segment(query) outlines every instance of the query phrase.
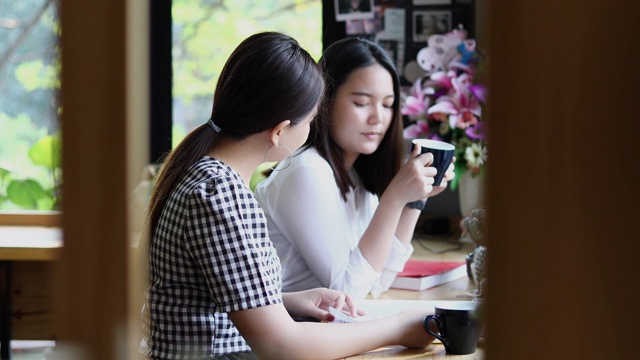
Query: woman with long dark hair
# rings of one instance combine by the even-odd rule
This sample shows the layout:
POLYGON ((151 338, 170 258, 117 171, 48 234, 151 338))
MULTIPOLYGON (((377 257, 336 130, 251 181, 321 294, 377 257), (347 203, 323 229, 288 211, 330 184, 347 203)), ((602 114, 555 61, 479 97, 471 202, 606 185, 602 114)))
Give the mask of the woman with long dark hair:
POLYGON ((429 166, 434 160, 430 153, 420 155, 417 146, 404 165, 399 81, 393 63, 385 51, 374 42, 358 38, 344 38, 328 47, 319 62, 327 78, 324 107, 312 124, 309 139, 285 171, 272 173, 256 187, 256 195, 267 216, 270 234, 283 264, 283 290, 297 291, 321 286, 345 291, 358 300, 370 294, 376 296, 387 290, 412 253, 411 241, 416 224, 427 198, 439 194, 454 176, 453 165, 449 167, 440 186, 433 186, 436 169, 429 166), (302 220, 293 222, 287 220, 295 214, 302 220))
MULTIPOLYGON (((150 283, 143 312, 145 319, 145 337, 141 347, 149 359, 253 358, 270 359, 321 359, 338 358, 392 344, 423 348, 433 340, 421 327, 426 311, 416 310, 367 323, 333 324, 295 321, 294 317, 332 321, 328 308, 333 307, 354 316, 358 314, 351 297, 340 291, 322 288, 290 293, 281 292, 280 261, 268 235, 264 214, 247 185, 254 169, 262 162, 277 161, 284 165, 291 160, 290 154, 301 146, 307 138, 311 122, 316 114, 324 90, 324 77, 318 66, 293 38, 282 34, 269 32, 250 36, 236 48, 225 65, 216 88, 211 119, 190 133, 170 154, 163 165, 152 194, 147 225, 150 236, 150 283)), ((298 221, 298 215, 289 220, 298 221)))

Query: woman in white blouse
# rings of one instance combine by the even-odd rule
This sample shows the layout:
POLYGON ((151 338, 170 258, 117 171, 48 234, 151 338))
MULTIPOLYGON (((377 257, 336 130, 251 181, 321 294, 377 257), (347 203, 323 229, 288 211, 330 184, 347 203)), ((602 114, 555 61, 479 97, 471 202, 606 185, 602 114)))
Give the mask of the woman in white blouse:
POLYGON ((442 192, 454 175, 452 165, 448 169, 440 186, 432 186, 437 169, 429 166, 434 161, 431 154, 420 155, 415 148, 404 165, 399 82, 393 63, 383 49, 372 41, 348 37, 328 47, 319 62, 327 77, 324 108, 312 123, 310 135, 303 148, 295 154, 290 162, 280 163, 268 177, 257 185, 256 196, 267 216, 269 232, 283 265, 283 291, 296 291, 320 286, 349 292, 355 299, 364 298, 370 293, 375 297, 386 291, 413 251, 411 241, 416 223, 427 198, 442 192))

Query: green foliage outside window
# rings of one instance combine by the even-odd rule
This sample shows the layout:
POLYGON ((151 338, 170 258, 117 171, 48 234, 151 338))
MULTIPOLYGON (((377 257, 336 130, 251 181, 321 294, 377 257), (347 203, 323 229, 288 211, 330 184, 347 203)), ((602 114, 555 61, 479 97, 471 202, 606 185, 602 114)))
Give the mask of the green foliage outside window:
POLYGON ((59 190, 61 182, 60 150, 61 146, 59 133, 57 92, 60 87, 59 76, 60 64, 58 44, 59 27, 56 0, 3 0, 0 10, 0 210, 57 210, 59 205, 59 190))
MULTIPOLYGON (((60 87, 59 74, 60 69, 58 5, 56 0, 3 0, 0 9, 0 210, 59 210, 59 191, 62 180, 60 161, 60 129, 58 116, 60 111, 56 95, 60 87)), ((322 42, 322 4, 320 0, 268 0, 260 1, 238 0, 173 0, 172 14, 173 28, 173 106, 174 110, 173 145, 177 144, 190 130, 205 122, 210 113, 215 85, 223 65, 235 47, 249 35, 262 31, 279 31, 292 36, 317 60, 321 56, 322 42)))
POLYGON ((173 0, 172 12, 173 30, 173 116, 174 120, 173 133, 174 147, 189 131, 205 122, 210 114, 213 95, 220 71, 233 50, 245 38, 255 33, 263 31, 278 31, 294 37, 316 60, 320 59, 322 48, 322 0, 268 0, 260 1, 238 0, 231 1, 215 0, 173 0))

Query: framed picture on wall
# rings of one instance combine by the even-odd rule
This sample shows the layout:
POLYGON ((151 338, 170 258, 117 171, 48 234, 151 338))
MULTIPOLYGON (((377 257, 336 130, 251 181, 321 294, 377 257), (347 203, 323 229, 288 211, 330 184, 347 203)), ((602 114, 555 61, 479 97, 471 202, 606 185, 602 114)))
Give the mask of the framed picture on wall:
POLYGON ((357 20, 349 19, 345 21, 345 29, 347 35, 370 34, 376 34, 382 32, 382 20, 383 16, 381 6, 374 6, 374 18, 368 19, 357 20))
POLYGON ((430 36, 436 34, 443 34, 451 31, 452 17, 451 11, 413 11, 413 42, 417 43, 422 42, 426 43, 429 37, 430 36))
POLYGON ((394 61, 398 75, 403 73, 404 63, 405 45, 403 41, 399 41, 394 39, 389 39, 377 38, 376 41, 387 53, 394 61))
POLYGON ((336 15, 336 21, 372 19, 374 18, 374 0, 334 0, 336 15))

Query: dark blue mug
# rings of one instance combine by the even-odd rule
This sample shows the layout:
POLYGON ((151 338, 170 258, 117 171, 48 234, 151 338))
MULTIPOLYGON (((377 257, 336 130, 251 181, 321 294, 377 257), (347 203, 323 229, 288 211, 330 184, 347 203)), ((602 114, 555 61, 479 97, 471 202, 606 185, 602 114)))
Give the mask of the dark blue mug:
POLYGON ((430 139, 414 139, 412 142, 413 146, 420 146, 422 154, 430 152, 433 156, 434 160, 431 166, 437 168, 437 173, 434 179, 434 186, 439 186, 447 170, 453 159, 455 148, 455 146, 449 143, 430 139))
POLYGON ((481 325, 477 315, 477 308, 478 304, 473 302, 455 302, 446 305, 440 304, 435 307, 435 315, 429 315, 425 317, 423 324, 424 330, 442 342, 447 353, 459 355, 471 354, 476 351, 478 341, 481 329, 481 325), (432 321, 438 328, 439 334, 434 332, 429 326, 432 321))

